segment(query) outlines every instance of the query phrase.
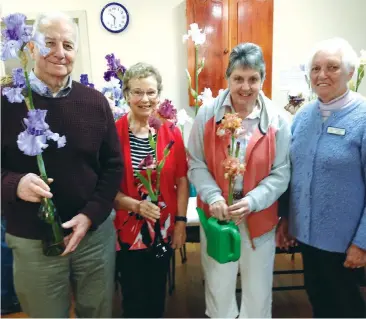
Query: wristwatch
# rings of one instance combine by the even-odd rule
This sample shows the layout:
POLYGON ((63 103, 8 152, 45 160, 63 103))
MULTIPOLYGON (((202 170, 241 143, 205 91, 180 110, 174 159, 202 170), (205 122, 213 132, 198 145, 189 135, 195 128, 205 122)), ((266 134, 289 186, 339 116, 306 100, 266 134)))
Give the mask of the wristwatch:
POLYGON ((183 222, 187 223, 187 217, 183 216, 175 216, 175 222, 179 221, 183 221, 183 222))

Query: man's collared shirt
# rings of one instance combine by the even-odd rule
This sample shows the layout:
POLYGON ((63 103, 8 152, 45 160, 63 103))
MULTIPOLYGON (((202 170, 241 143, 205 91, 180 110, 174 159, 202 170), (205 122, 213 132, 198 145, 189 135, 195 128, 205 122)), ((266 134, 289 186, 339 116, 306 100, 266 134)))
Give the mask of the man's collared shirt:
POLYGON ((67 96, 70 92, 72 88, 72 81, 71 76, 69 76, 66 85, 57 92, 53 93, 46 84, 39 79, 35 74, 33 70, 32 69, 29 76, 31 89, 36 93, 42 96, 48 97, 51 98, 59 98, 67 96), (46 91, 45 92, 44 87, 46 87, 46 91))

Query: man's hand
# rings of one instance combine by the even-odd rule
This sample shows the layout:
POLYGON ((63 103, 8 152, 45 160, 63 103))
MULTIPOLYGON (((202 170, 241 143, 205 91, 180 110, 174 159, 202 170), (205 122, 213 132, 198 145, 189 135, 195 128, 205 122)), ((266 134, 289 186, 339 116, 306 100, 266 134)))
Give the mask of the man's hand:
POLYGON ((65 240, 66 248, 62 255, 63 256, 64 256, 71 252, 75 251, 80 242, 84 237, 91 225, 91 220, 84 214, 80 213, 74 217, 69 221, 62 224, 62 227, 66 229, 72 228, 73 230, 72 234, 66 237, 65 240))
POLYGON ((366 265, 366 250, 364 250, 353 244, 348 248, 347 253, 346 261, 344 262, 344 266, 347 268, 358 268, 365 267, 366 265))
POLYGON ((209 206, 209 210, 211 214, 212 215, 219 220, 227 220, 230 218, 228 212, 228 207, 225 201, 223 200, 221 200, 214 203, 209 206))
POLYGON ((186 240, 186 223, 183 221, 177 221, 175 225, 175 226, 172 238, 172 243, 171 247, 174 249, 180 249, 184 244, 186 240))
MULTIPOLYGON (((42 197, 48 198, 52 198, 53 194, 50 192, 50 188, 40 177, 33 173, 29 173, 22 177, 19 182, 17 189, 17 196, 24 201, 33 202, 35 203, 40 202, 42 197)), ((53 182, 53 179, 48 179, 49 184, 53 182)))

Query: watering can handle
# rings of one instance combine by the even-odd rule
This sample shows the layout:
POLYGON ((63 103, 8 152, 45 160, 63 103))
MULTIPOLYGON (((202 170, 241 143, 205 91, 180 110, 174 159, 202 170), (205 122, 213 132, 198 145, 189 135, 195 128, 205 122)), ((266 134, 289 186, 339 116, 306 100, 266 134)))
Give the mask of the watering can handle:
POLYGON ((232 245, 231 246, 233 247, 232 251, 229 255, 229 260, 231 261, 235 261, 239 259, 240 258, 241 242, 241 238, 239 230, 237 228, 233 228, 232 227, 228 228, 231 241, 232 245))

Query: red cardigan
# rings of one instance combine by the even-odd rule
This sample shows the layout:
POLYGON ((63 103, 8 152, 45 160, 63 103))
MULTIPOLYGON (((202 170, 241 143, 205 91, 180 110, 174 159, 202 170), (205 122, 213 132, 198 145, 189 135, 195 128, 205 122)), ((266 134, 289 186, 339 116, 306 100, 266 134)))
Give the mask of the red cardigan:
MULTIPOLYGON (((167 208, 162 209, 160 218, 162 234, 165 240, 171 235, 174 228, 174 222, 177 211, 177 190, 176 183, 177 179, 187 176, 187 172, 188 168, 185 149, 180 130, 176 127, 172 127, 172 123, 166 122, 159 130, 157 139, 157 154, 158 160, 162 160, 164 147, 172 140, 175 141, 161 173, 160 191, 167 208)), ((144 218, 129 211, 118 209, 114 223, 117 230, 120 242, 128 245, 130 250, 143 249, 148 248, 142 241, 142 236, 141 231, 143 227, 149 231, 152 241, 154 237, 153 224, 144 218)), ((124 160, 124 172, 122 181, 120 187, 120 191, 128 196, 140 200, 141 198, 138 193, 132 168, 129 135, 129 126, 127 116, 126 115, 116 122, 117 132, 119 136, 124 160)))

